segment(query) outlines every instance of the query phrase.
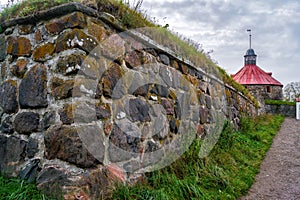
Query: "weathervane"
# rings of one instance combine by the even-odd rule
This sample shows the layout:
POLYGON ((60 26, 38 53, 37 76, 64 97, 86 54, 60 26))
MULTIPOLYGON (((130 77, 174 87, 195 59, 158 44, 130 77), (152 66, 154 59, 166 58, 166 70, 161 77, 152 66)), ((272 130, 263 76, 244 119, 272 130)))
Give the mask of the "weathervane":
POLYGON ((251 48, 251 37, 252 37, 251 33, 251 29, 247 29, 247 32, 249 32, 249 40, 250 50, 251 48))

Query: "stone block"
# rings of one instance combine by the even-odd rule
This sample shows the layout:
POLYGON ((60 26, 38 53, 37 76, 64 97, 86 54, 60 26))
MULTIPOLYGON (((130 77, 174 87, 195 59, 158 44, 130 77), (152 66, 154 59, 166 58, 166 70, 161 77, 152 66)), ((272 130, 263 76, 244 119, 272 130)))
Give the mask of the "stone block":
POLYGON ((15 81, 11 80, 7 81, 6 81, 0 85, 0 107, 2 107, 4 113, 15 113, 17 112, 19 108, 17 100, 17 84, 15 81))
POLYGON ((24 74, 26 73, 27 69, 28 60, 23 58, 22 59, 18 59, 15 65, 12 66, 11 71, 11 72, 14 76, 19 78, 23 78, 24 74))
POLYGON ((82 12, 75 12, 70 14, 69 14, 58 19, 51 20, 50 22, 46 23, 45 27, 47 31, 51 34, 57 34, 61 32, 63 30, 69 28, 75 28, 73 27, 83 28, 87 25, 85 17, 82 12))
MULTIPOLYGON (((113 96, 114 89, 117 84, 120 80, 124 74, 123 70, 122 69, 119 65, 115 64, 112 65, 114 66, 112 66, 104 73, 101 82, 102 80, 102 85, 103 95, 106 97, 111 97, 113 96)), ((115 94, 118 92, 117 90, 114 94, 115 94)), ((121 90, 120 92, 122 92, 121 90)), ((119 96, 121 96, 120 94, 119 96)))
POLYGON ((6 41, 4 36, 1 36, 0 39, 0 62, 5 60, 7 54, 6 45, 6 41))
POLYGON ((32 47, 30 40, 24 37, 19 37, 17 38, 13 37, 9 37, 7 41, 7 53, 12 55, 15 56, 30 56, 32 51, 31 49, 32 47))
POLYGON ((0 127, 0 132, 7 134, 13 134, 14 130, 12 118, 11 116, 6 116, 3 120, 0 127))
POLYGON ((20 84, 19 89, 19 101, 21 108, 32 108, 34 109, 47 107, 48 106, 47 95, 47 70, 46 66, 42 65, 36 65, 30 70, 26 73, 23 79, 20 84))
POLYGON ((32 57, 34 61, 45 61, 49 59, 51 59, 55 49, 55 45, 51 43, 47 43, 45 44, 35 48, 33 52, 33 56, 32 57))
POLYGON ((86 34, 81 30, 77 29, 73 29, 65 32, 60 35, 59 36, 56 41, 56 47, 55 52, 58 53, 65 50, 69 49, 78 48, 83 50, 89 53, 98 46, 98 42, 92 37, 86 34))
MULTIPOLYGON (((45 154, 47 159, 53 159, 57 158, 71 163, 83 168, 89 168, 94 167, 100 163, 97 159, 93 157, 86 148, 79 136, 75 127, 65 126, 57 126, 47 130, 44 137, 45 143, 45 154)), ((100 149, 104 144, 98 144, 100 149)))
POLYGON ((86 56, 79 52, 80 53, 76 52, 72 54, 64 57, 60 57, 57 63, 56 69, 55 71, 64 75, 78 74, 76 73, 82 68, 82 64, 86 58, 86 56))
POLYGON ((26 154, 26 150, 27 142, 19 138, 14 136, 8 137, 1 135, 0 136, 0 170, 2 174, 6 174, 12 176, 10 175, 14 174, 15 166, 24 161, 26 154))
POLYGON ((71 97, 72 97, 72 93, 74 85, 74 80, 65 80, 55 77, 52 80, 51 84, 51 88, 52 94, 53 95, 55 99, 65 99, 71 97))
POLYGON ((149 107, 146 101, 144 101, 141 99, 130 99, 129 102, 129 113, 128 113, 131 120, 135 122, 137 121, 142 122, 150 121, 149 111, 149 107))
POLYGON ((22 112, 24 113, 19 113, 15 118, 14 123, 14 127, 17 132, 21 134, 26 134, 28 135, 38 130, 39 124, 39 114, 32 112, 22 112))

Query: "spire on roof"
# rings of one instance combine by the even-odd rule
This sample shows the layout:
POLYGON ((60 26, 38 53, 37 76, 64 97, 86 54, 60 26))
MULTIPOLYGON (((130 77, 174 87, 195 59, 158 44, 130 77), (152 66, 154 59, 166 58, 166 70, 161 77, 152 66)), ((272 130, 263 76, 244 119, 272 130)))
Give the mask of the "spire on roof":
POLYGON ((257 56, 251 46, 252 46, 252 38, 251 29, 247 29, 247 32, 249 32, 249 49, 247 51, 245 56, 244 57, 245 66, 248 65, 256 65, 256 58, 257 56))

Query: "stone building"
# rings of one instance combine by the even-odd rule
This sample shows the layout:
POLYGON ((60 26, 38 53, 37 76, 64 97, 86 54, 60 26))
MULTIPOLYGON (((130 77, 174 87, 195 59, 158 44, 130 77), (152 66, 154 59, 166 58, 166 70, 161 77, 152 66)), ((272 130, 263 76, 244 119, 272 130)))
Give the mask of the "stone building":
POLYGON ((283 98, 283 94, 282 90, 283 86, 280 82, 273 77, 271 72, 266 72, 256 65, 256 58, 257 56, 254 51, 251 47, 251 33, 250 36, 250 47, 244 56, 244 67, 231 77, 237 82, 246 87, 254 97, 256 97, 259 102, 264 103, 264 100, 280 100, 283 98))

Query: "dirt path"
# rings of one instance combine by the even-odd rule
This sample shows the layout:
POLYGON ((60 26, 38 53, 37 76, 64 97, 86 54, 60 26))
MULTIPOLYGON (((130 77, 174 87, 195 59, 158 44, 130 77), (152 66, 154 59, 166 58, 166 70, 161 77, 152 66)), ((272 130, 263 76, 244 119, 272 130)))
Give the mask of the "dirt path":
POLYGON ((247 196, 241 198, 241 200, 300 200, 300 122, 290 118, 286 118, 283 124, 281 129, 277 135, 274 139, 273 143, 266 157, 262 163, 260 170, 260 172, 256 177, 255 182, 251 188, 247 196))

